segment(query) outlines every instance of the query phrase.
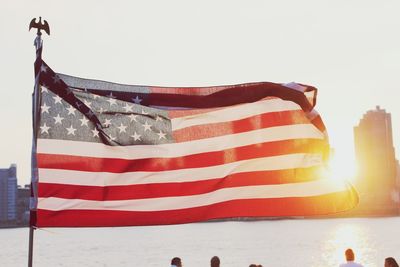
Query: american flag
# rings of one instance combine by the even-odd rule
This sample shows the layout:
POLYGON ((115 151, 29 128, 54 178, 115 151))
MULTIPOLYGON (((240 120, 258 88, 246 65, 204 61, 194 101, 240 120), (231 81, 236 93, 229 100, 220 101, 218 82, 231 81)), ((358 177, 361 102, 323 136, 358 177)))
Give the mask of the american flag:
POLYGON ((357 196, 351 186, 343 182, 325 177, 325 165, 329 150, 325 127, 315 108, 316 88, 300 84, 283 84, 264 82, 225 86, 180 88, 126 85, 74 77, 56 73, 44 62, 40 67, 40 95, 35 129, 37 138, 36 156, 38 175, 35 214, 32 224, 41 227, 116 226, 172 224, 241 217, 309 216, 334 213, 350 209, 357 203, 357 196))

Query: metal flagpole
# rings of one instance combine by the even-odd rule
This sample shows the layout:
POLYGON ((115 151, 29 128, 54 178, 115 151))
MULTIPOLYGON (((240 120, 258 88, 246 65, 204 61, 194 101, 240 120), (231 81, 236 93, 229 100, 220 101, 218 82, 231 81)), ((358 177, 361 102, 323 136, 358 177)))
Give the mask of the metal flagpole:
POLYGON ((40 103, 40 89, 39 82, 42 63, 42 47, 41 30, 44 30, 50 36, 50 30, 49 25, 45 19, 43 24, 40 16, 38 23, 34 17, 29 24, 29 31, 33 28, 37 28, 37 35, 35 39, 34 44, 36 48, 36 58, 34 66, 35 76, 35 82, 33 96, 33 104, 32 108, 33 118, 33 138, 32 147, 31 170, 31 189, 30 212, 29 244, 28 267, 33 267, 33 243, 34 233, 36 222, 37 193, 37 185, 38 177, 37 173, 36 150, 37 135, 39 124, 38 120, 39 116, 38 115, 40 111, 39 107, 40 103))

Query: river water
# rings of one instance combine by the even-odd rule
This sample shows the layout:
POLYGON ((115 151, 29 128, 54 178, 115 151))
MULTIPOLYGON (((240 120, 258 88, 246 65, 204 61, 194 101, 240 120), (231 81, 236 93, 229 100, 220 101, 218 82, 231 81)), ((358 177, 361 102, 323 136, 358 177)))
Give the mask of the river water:
MULTIPOLYGON (((221 266, 247 266, 251 263, 259 263, 266 267, 294 266, 321 267, 337 266, 344 261, 343 251, 350 246, 356 252, 356 260, 368 267, 383 266, 384 257, 392 256, 400 261, 400 216, 391 218, 370 218, 299 220, 281 220, 242 222, 219 222, 164 226, 108 228, 51 228, 35 231, 34 244, 34 267, 74 266, 169 266, 170 259, 175 256, 181 257, 185 267, 209 266, 209 259, 216 254, 221 258, 221 266)), ((0 266, 27 266, 28 236, 28 228, 0 229, 0 266)))

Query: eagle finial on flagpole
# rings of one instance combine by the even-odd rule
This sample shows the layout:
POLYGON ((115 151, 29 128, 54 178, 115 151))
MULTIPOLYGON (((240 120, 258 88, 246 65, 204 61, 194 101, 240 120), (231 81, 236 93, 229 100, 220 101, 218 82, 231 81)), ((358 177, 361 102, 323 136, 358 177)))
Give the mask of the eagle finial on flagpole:
POLYGON ((39 18, 39 22, 36 22, 36 18, 33 18, 30 23, 29 26, 29 30, 33 29, 31 28, 36 28, 37 30, 37 35, 41 35, 41 30, 44 30, 49 36, 50 34, 50 28, 48 23, 45 19, 43 24, 40 16, 39 18))
POLYGON ((41 34, 42 36, 41 30, 44 30, 49 36, 50 34, 50 28, 48 23, 45 19, 43 23, 42 22, 41 17, 39 17, 39 21, 37 22, 36 23, 36 18, 33 18, 30 23, 29 26, 29 32, 32 28, 36 28, 37 30, 37 37, 35 38, 34 45, 38 51, 42 44, 41 38, 41 34))

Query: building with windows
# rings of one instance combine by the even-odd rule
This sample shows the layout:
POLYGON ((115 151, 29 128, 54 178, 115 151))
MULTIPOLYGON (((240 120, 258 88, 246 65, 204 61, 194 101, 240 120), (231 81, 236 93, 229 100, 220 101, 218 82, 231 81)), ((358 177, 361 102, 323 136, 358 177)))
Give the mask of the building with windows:
POLYGON ((30 196, 31 194, 30 189, 30 185, 25 185, 24 187, 20 186, 18 186, 17 208, 17 224, 19 225, 23 225, 27 226, 29 223, 29 218, 30 214, 29 212, 30 196))
POLYGON ((359 205, 354 212, 357 214, 368 215, 393 215, 399 213, 399 205, 398 201, 399 191, 399 187, 397 179, 397 172, 398 164, 395 157, 395 150, 393 144, 392 132, 391 115, 384 110, 377 106, 375 110, 371 110, 366 113, 354 129, 355 149, 358 166, 358 173, 355 184, 360 196, 360 201, 359 205))
POLYGON ((17 196, 18 198, 17 189, 17 178, 16 165, 12 164, 9 168, 5 169, 0 169, 0 224, 14 223, 17 219, 17 196))

